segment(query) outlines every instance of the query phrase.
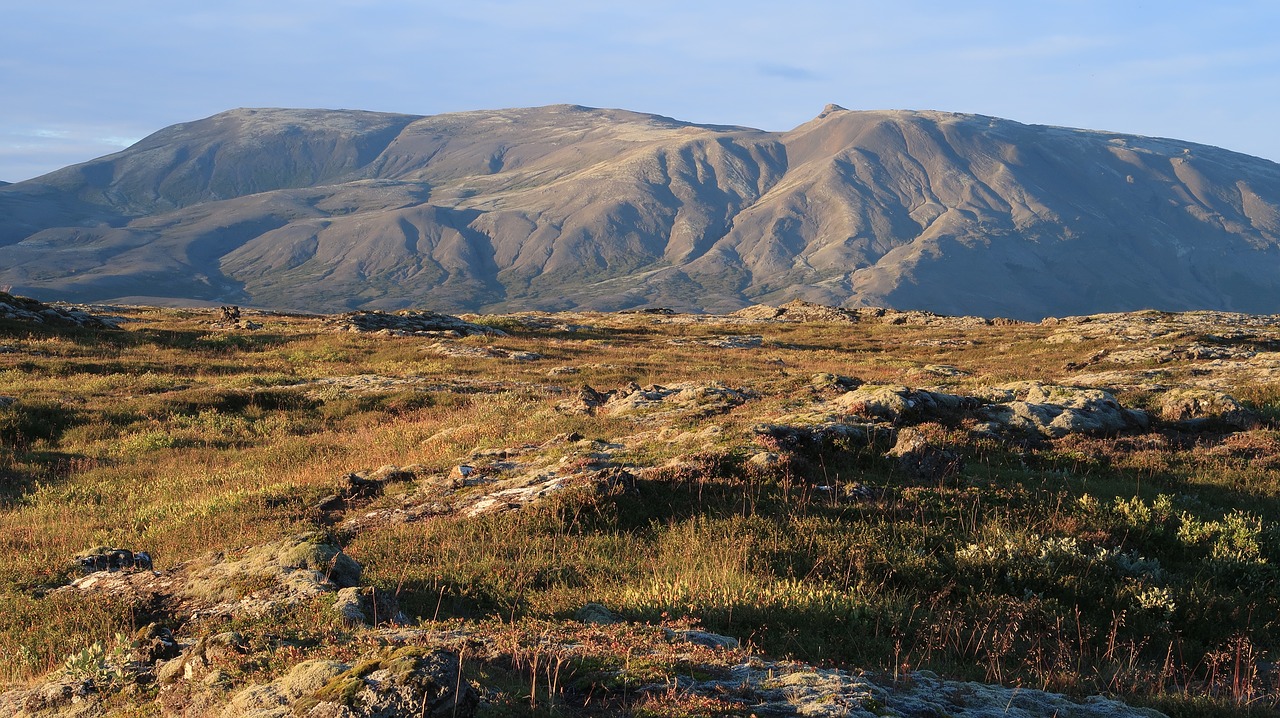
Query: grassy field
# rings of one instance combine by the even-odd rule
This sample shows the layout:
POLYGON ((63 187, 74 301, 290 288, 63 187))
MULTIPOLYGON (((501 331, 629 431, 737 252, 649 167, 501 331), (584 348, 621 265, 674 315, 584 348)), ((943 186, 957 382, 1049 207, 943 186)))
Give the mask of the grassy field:
MULTIPOLYGON (((1137 339, 1108 335, 1051 341, 1064 327, 1047 325, 725 322, 639 314, 473 317, 507 336, 405 337, 327 331, 317 318, 247 312, 260 329, 215 328, 213 311, 121 308, 122 330, 106 331, 0 322, 0 396, 16 399, 0 410, 0 677, 16 687, 35 682, 96 645, 103 651, 155 620, 187 639, 227 629, 217 621, 190 622, 179 608, 105 598, 89 601, 55 589, 79 575, 73 558, 98 545, 147 550, 160 570, 307 531, 322 531, 364 567, 363 582, 393 594, 414 621, 491 631, 569 631, 577 609, 598 602, 633 626, 680 621, 741 639, 757 654, 906 675, 912 671, 1082 695, 1110 694, 1175 715, 1266 715, 1280 703, 1275 662, 1280 644, 1280 387, 1266 371, 1238 372, 1245 360, 1180 358, 1109 366, 1099 352, 1205 342, 1196 329, 1137 339), (818 434, 814 440, 786 445, 755 427, 784 421, 844 392, 821 374, 968 396, 1020 379, 1068 385, 1086 364, 1146 377, 1111 387, 1122 406, 1150 411, 1150 428, 1113 433, 1074 432, 1057 438, 999 436, 980 430, 972 416, 927 417, 914 428, 958 458, 956 471, 920 476, 889 455, 893 434, 818 434), (503 461, 574 471, 611 471, 616 480, 553 492, 514 511, 442 511, 421 520, 358 522, 318 506, 346 473, 412 465, 418 478, 503 461), (1246 427, 1168 422, 1158 413, 1163 388, 1193 383, 1218 372, 1256 420, 1246 427), (564 408, 584 384, 603 392, 631 383, 643 386, 715 382, 742 396, 581 414, 564 408), (760 344, 733 349, 711 345, 723 335, 760 336, 760 344)), ((352 655, 363 638, 335 628, 318 601, 278 617, 225 619, 263 650, 228 670, 229 681, 277 673, 308 657, 352 655)), ((536 713, 590 713, 569 680, 555 687, 511 687, 536 713)), ((408 507, 429 481, 393 483, 358 511, 408 507)), ((722 715, 725 707, 664 707, 665 714, 722 715)), ((1271 326, 1250 335, 1263 359, 1271 326)), ((500 669, 478 661, 470 668, 478 681, 500 669)), ((128 711, 160 711, 135 696, 128 711)), ((508 652, 507 673, 529 664, 508 652)), ((582 662, 556 671, 590 676, 582 662)))

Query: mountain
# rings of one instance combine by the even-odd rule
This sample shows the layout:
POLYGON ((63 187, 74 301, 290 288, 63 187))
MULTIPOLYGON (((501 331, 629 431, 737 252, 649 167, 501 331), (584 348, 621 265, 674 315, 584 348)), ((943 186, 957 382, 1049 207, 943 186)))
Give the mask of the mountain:
POLYGON ((1280 164, 1181 141, 1019 123, 990 117, 926 111, 850 111, 833 105, 789 133, 697 124, 628 111, 565 106, 420 116, 352 111, 240 109, 163 129, 124 151, 0 188, 0 284, 41 298, 86 301, 131 298, 142 301, 200 300, 318 311, 415 307, 459 311, 657 306, 719 311, 798 298, 825 303, 1026 318, 1148 308, 1276 312, 1280 302, 1280 164))

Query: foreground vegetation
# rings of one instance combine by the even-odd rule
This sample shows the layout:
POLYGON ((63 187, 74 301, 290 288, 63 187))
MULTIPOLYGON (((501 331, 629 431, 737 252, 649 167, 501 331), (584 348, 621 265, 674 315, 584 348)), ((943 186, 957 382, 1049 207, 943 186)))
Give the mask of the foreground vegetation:
MULTIPOLYGON (((511 646, 462 663, 472 681, 499 686, 480 710, 725 715, 732 709, 702 701, 624 700, 626 680, 598 678, 602 665, 631 660, 536 649, 537 638, 583 630, 572 618, 586 604, 597 602, 628 622, 613 647, 654 640, 642 626, 690 625, 741 639, 752 654, 873 670, 896 679, 923 669, 948 677, 1086 695, 1111 694, 1176 715, 1264 713, 1280 705, 1274 661, 1280 645, 1280 408, 1271 374, 1189 356, 1110 365, 1099 353, 1209 340, 1193 331, 1134 339, 1108 335, 1048 341, 1063 330, 1052 325, 949 323, 732 322, 645 314, 487 317, 478 320, 507 334, 448 339, 330 332, 315 318, 253 313, 258 329, 216 325, 214 311, 128 308, 118 332, 0 322, 0 395, 17 399, 0 409, 0 677, 20 686, 119 648, 138 630, 156 621, 186 641, 234 628, 255 650, 223 666, 228 686, 279 675, 306 658, 357 656, 369 637, 334 622, 323 597, 268 615, 193 620, 182 607, 56 591, 80 574, 73 559, 97 545, 147 550, 161 570, 304 532, 320 532, 364 567, 362 582, 393 595, 406 615, 423 626, 472 631, 511 646), (1150 410, 1148 429, 1042 437, 991 433, 967 415, 927 417, 913 427, 955 458, 946 470, 918 473, 891 456, 893 433, 817 432, 793 442, 761 430, 865 381, 971 395, 1017 379, 1069 384, 1085 367, 1130 373, 1110 386, 1123 406, 1150 410), (411 505, 426 476, 445 476, 462 465, 501 473, 503 461, 610 473, 608 482, 570 486, 510 511, 441 510, 421 520, 352 522, 355 514, 411 505), (709 382, 741 392, 740 402, 646 406, 615 413, 565 408, 579 389, 709 382), (1161 419, 1162 391, 1225 372, 1251 418, 1247 425, 1161 419), (385 493, 338 511, 322 508, 343 474, 410 465, 419 480, 388 484, 385 493), (724 335, 761 339, 725 349, 724 335)), ((1250 329, 1254 363, 1280 336, 1280 326, 1250 329)), ((144 687, 118 705, 147 706, 157 689, 144 687)), ((653 660, 652 672, 680 672, 679 660, 653 660)), ((485 490, 459 481, 456 497, 485 490)))

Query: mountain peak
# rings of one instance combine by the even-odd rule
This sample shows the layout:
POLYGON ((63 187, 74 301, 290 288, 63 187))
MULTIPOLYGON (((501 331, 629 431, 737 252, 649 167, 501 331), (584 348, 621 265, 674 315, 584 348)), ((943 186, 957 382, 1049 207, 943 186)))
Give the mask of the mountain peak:
POLYGON ((847 112, 849 109, 834 103, 828 103, 817 116, 817 119, 824 118, 836 112, 847 112))
POLYGON ((651 114, 567 105, 420 116, 346 111, 246 108, 165 129, 122 152, 0 189, 0 285, 51 298, 93 302, 142 295, 322 311, 429 307, 450 312, 666 306, 683 310, 726 311, 754 302, 806 301, 1032 319, 1149 307, 1273 313, 1280 303, 1280 165, 1206 146, 928 110, 851 111, 831 103, 814 119, 787 133, 688 123, 651 114))

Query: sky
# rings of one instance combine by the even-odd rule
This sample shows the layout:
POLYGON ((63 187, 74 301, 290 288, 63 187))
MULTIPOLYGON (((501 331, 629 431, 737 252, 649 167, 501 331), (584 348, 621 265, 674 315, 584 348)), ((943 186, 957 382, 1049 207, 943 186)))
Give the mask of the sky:
POLYGON ((947 1, 758 0, 540 0, 221 0, 216 4, 162 0, 0 0, 0 180, 17 181, 116 151, 166 126, 240 107, 344 108, 422 114, 568 103, 650 112, 688 121, 786 130, 811 119, 829 102, 851 109, 930 109, 991 115, 1024 122, 1178 138, 1280 161, 1280 45, 1273 36, 1280 23, 1280 1, 1236 0, 1226 3, 1119 0, 987 0, 947 1))

